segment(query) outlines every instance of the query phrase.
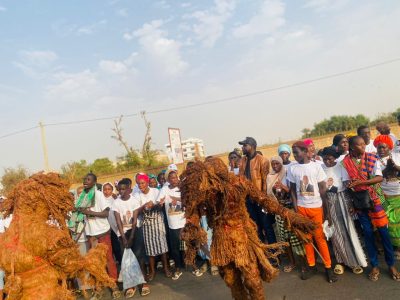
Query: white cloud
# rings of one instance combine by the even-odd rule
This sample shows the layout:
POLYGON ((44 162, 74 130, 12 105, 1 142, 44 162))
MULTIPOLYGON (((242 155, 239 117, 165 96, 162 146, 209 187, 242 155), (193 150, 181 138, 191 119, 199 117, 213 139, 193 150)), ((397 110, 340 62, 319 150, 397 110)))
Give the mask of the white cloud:
POLYGON ((88 69, 81 72, 75 73, 67 73, 63 72, 54 74, 53 79, 56 83, 48 86, 46 90, 46 95, 49 100, 56 102, 78 103, 82 103, 82 101, 94 101, 93 97, 100 94, 99 90, 100 90, 96 74, 88 69))
POLYGON ((19 58, 17 62, 13 62, 13 65, 22 71, 26 75, 32 78, 39 79, 43 78, 53 67, 55 61, 56 62, 58 58, 57 54, 55 52, 46 50, 46 51, 37 50, 31 51, 24 50, 18 53, 19 58))
POLYGON ((3 6, 0 6, 0 12, 3 12, 7 10, 8 9, 3 6))
POLYGON ((348 0, 308 0, 304 5, 305 8, 311 8, 318 12, 322 12, 336 10, 343 8, 350 1, 348 0))
POLYGON ((182 58, 180 52, 181 44, 177 41, 168 37, 168 31, 161 29, 163 22, 162 20, 155 20, 149 23, 146 23, 139 29, 131 33, 124 34, 124 38, 129 40, 134 37, 138 38, 139 43, 142 47, 143 53, 146 56, 162 70, 166 74, 172 76, 180 74, 187 69, 188 65, 182 58))
POLYGON ((78 35, 90 35, 94 33, 100 28, 107 24, 107 20, 102 20, 92 24, 84 26, 77 28, 76 33, 78 35))
POLYGON ((252 37, 260 35, 266 35, 270 34, 274 32, 285 24, 285 4, 280 0, 265 0, 262 4, 258 13, 251 18, 248 23, 241 25, 233 29, 233 35, 238 38, 245 38, 252 37))
POLYGON ((203 46, 211 48, 222 35, 223 34, 225 22, 231 17, 232 13, 235 8, 235 0, 215 0, 215 5, 211 9, 207 10, 196 11, 189 15, 183 17, 186 19, 194 19, 198 22, 192 26, 192 30, 196 36, 198 40, 202 41, 203 46))
POLYGON ((137 53, 135 52, 134 52, 126 59, 122 61, 106 60, 101 60, 99 63, 99 68, 103 71, 113 74, 125 74, 130 71, 134 72, 137 70, 132 67, 132 66, 134 62, 135 62, 137 57, 137 53))
POLYGON ((182 9, 183 8, 187 8, 192 6, 192 4, 188 2, 185 2, 181 4, 182 9))

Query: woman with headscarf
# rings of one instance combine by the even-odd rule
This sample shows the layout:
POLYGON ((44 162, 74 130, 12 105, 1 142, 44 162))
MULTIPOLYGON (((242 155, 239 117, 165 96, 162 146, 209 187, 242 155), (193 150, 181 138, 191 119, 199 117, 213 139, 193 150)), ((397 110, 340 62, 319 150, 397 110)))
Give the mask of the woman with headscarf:
MULTIPOLYGON (((267 195, 274 195, 281 204, 286 208, 293 209, 292 203, 290 199, 289 183, 287 182, 286 175, 286 170, 284 167, 282 158, 279 156, 271 158, 271 167, 272 171, 267 175, 267 195)), ((285 226, 284 221, 278 214, 275 217, 277 225, 279 240, 287 242, 291 245, 287 248, 287 252, 289 259, 289 265, 286 265, 283 270, 285 272, 291 272, 295 267, 295 262, 294 253, 302 258, 303 262, 305 262, 305 252, 303 244, 299 241, 295 234, 287 230, 285 226)))
MULTIPOLYGON (((378 252, 376 247, 373 226, 373 224, 379 233, 384 248, 385 260, 391 276, 393 280, 400 281, 400 275, 395 266, 394 253, 388 229, 388 218, 382 206, 380 198, 377 191, 377 185, 383 181, 383 175, 380 166, 377 162, 378 158, 375 154, 365 152, 365 142, 363 138, 359 136, 353 136, 349 141, 350 152, 344 159, 342 163, 346 170, 351 181, 348 187, 353 190, 360 206, 367 207, 365 200, 369 199, 370 207, 356 210, 363 229, 365 244, 372 269, 368 276, 371 281, 377 281, 380 275, 380 271, 378 265, 378 252)), ((358 203, 353 200, 353 204, 358 203)))
POLYGON ((374 141, 374 145, 377 149, 377 154, 379 158, 378 163, 382 169, 383 177, 383 181, 380 183, 385 197, 384 208, 389 220, 389 234, 393 245, 395 249, 395 257, 398 261, 400 258, 400 155, 391 152, 394 146, 392 139, 387 135, 379 135, 374 141))
POLYGON ((283 166, 287 172, 288 168, 293 164, 298 162, 295 161, 290 161, 291 152, 292 152, 291 148, 289 145, 285 144, 281 144, 278 148, 278 154, 281 158, 283 162, 283 166))
POLYGON ((164 221, 164 216, 161 210, 162 206, 157 201, 159 193, 158 189, 149 187, 149 176, 145 174, 140 174, 137 178, 139 192, 134 195, 134 199, 140 203, 145 203, 149 204, 143 209, 143 233, 145 249, 146 254, 149 258, 149 273, 146 280, 149 282, 153 280, 155 276, 155 259, 157 256, 161 256, 161 260, 163 264, 165 275, 170 278, 172 275, 168 267, 167 258, 168 247, 166 237, 166 233, 164 221))
POLYGON ((318 154, 314 142, 311 138, 308 138, 303 140, 304 144, 307 146, 308 150, 308 155, 310 160, 314 162, 316 162, 322 165, 323 164, 322 159, 318 154))
POLYGON ((352 199, 350 195, 345 189, 348 184, 350 179, 342 164, 337 162, 339 155, 335 147, 324 147, 322 154, 324 165, 322 166, 327 178, 327 194, 328 198, 327 205, 327 212, 330 217, 329 219, 334 227, 333 234, 331 238, 334 252, 336 258, 337 264, 334 269, 334 272, 339 275, 344 274, 344 269, 343 265, 350 267, 355 274, 361 274, 363 271, 362 267, 366 267, 367 263, 365 255, 361 245, 359 239, 350 211, 352 207, 352 199))

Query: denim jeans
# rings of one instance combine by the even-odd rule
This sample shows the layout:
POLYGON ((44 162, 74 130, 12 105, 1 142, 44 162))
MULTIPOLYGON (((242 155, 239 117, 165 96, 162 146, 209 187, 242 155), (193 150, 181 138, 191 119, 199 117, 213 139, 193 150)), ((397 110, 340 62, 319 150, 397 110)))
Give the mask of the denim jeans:
MULTIPOLYGON (((372 267, 378 267, 378 252, 375 243, 373 227, 371 223, 370 217, 369 217, 367 212, 362 211, 358 213, 359 220, 364 234, 365 245, 367 249, 368 256, 372 267)), ((390 238, 388 228, 386 225, 385 227, 381 227, 377 228, 381 238, 384 250, 385 261, 390 268, 395 264, 394 257, 394 252, 392 244, 390 238)))

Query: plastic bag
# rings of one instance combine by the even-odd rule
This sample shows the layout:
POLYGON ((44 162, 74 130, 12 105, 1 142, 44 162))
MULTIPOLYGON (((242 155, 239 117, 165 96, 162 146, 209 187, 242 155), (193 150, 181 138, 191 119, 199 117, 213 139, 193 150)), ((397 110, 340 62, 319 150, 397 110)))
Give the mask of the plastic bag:
POLYGON ((123 281, 123 289, 125 290, 136 286, 145 282, 139 263, 136 257, 130 248, 124 250, 122 259, 121 268, 122 275, 123 281))
POLYGON ((333 236, 335 229, 333 223, 330 227, 329 224, 328 220, 325 220, 323 224, 322 225, 324 234, 325 234, 327 240, 329 241, 329 239, 333 236))

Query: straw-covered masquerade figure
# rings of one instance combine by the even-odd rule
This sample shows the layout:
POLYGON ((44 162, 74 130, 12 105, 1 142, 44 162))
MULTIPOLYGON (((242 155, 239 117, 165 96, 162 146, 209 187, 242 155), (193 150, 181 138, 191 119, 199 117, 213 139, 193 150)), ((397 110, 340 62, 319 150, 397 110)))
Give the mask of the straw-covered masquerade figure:
POLYGON ((5 270, 7 279, 5 289, 9 300, 19 299, 26 300, 48 300, 61 299, 66 300, 75 299, 74 295, 67 287, 66 281, 70 278, 79 278, 84 285, 91 286, 97 290, 104 286, 114 287, 113 281, 106 274, 106 255, 107 249, 101 244, 89 251, 86 257, 81 256, 76 244, 72 239, 66 226, 67 212, 74 210, 74 200, 68 189, 68 183, 57 174, 53 173, 46 174, 38 173, 19 183, 11 192, 1 205, 0 210, 7 216, 12 213, 13 218, 9 228, 4 234, 0 235, 0 268, 5 270))
POLYGON ((312 222, 280 205, 276 199, 262 193, 250 182, 243 177, 239 177, 229 173, 225 164, 219 158, 211 158, 203 162, 197 161, 181 175, 181 186, 180 186, 182 201, 186 207, 186 217, 188 222, 182 232, 182 238, 187 246, 185 260, 187 264, 193 265, 197 250, 203 245, 207 243, 207 234, 199 227, 199 209, 206 208, 208 223, 213 232, 213 237, 210 251, 212 264, 219 267, 220 274, 230 289, 234 299, 250 299, 255 300, 264 299, 264 295, 262 281, 270 282, 277 274, 278 270, 271 265, 269 259, 275 259, 287 243, 280 243, 269 245, 263 244, 258 238, 256 225, 249 217, 245 204, 247 196, 258 203, 268 212, 280 215, 285 221, 286 226, 301 238, 305 238, 305 234, 312 232, 315 226, 312 222))

